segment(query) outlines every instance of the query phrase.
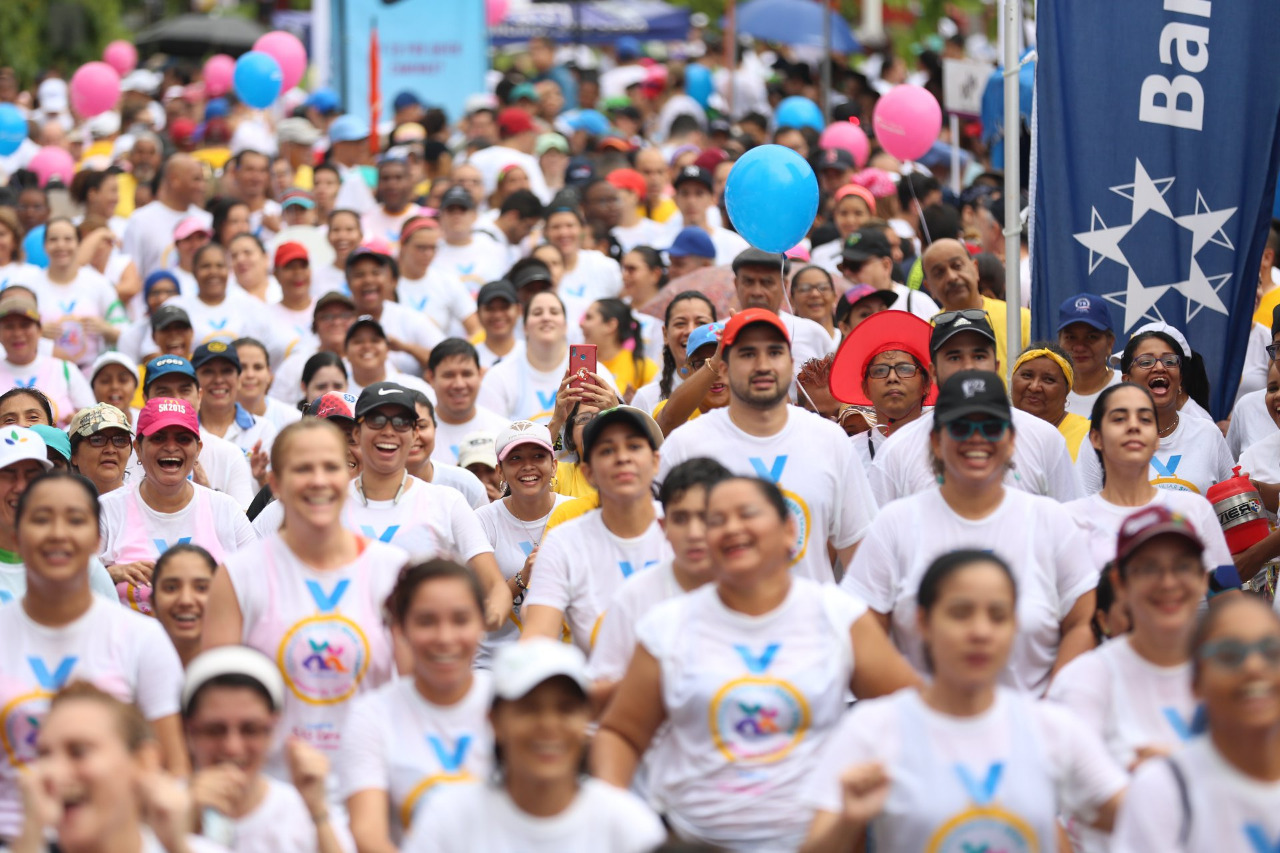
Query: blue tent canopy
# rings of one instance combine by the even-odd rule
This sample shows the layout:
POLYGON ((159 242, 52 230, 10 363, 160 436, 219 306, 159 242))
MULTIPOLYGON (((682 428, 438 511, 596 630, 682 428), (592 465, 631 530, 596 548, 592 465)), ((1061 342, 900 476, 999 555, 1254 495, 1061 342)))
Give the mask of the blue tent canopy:
POLYGON ((544 36, 560 41, 570 41, 576 38, 585 43, 611 42, 621 36, 631 36, 641 40, 682 41, 688 37, 690 11, 656 0, 604 0, 600 2, 561 3, 540 3, 513 10, 496 26, 489 29, 491 44, 504 44, 525 41, 537 36, 544 36), (573 6, 578 6, 580 29, 575 26, 573 6))
MULTIPOLYGON (((738 8, 736 26, 738 33, 766 41, 791 45, 820 48, 824 47, 823 34, 823 22, 824 4, 808 0, 751 0, 738 8)), ((837 10, 827 10, 830 20, 832 49, 837 53, 852 54, 860 52, 861 46, 843 16, 837 10)))

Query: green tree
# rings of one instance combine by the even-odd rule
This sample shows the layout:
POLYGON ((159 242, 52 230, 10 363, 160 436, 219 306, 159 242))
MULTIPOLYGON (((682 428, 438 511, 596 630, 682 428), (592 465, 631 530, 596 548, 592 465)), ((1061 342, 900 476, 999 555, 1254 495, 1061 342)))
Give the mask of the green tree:
POLYGON ((56 68, 67 77, 84 62, 101 58, 102 48, 112 39, 127 35, 121 22, 122 0, 0 0, 0 63, 14 67, 22 85, 29 86, 39 72, 56 68))

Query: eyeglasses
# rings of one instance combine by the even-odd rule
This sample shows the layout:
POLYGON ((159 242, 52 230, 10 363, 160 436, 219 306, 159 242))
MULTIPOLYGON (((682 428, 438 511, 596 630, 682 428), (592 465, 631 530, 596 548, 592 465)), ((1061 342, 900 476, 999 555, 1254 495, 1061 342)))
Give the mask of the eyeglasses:
POLYGON ((1280 350, 1280 345, 1274 344, 1265 346, 1265 350, 1269 361, 1270 360, 1275 360, 1277 351, 1280 350))
POLYGON ((812 292, 833 292, 832 286, 825 282, 819 282, 817 283, 806 283, 798 284, 793 286, 793 293, 796 295, 806 295, 812 292))
POLYGON ((99 433, 88 436, 86 440, 91 447, 98 448, 104 448, 109 441, 114 447, 122 449, 129 447, 131 442, 130 438, 127 434, 117 433, 110 435, 104 435, 99 433))
POLYGON ((1272 669, 1280 668, 1280 636, 1271 635, 1252 643, 1247 643, 1234 639, 1225 639, 1206 643, 1199 651, 1198 656, 1203 661, 1210 662, 1223 669, 1232 671, 1240 669, 1250 656, 1255 652, 1261 655, 1265 664, 1272 669))
POLYGON ((406 415, 394 415, 390 416, 380 413, 373 413, 363 417, 359 422, 363 425, 367 424, 373 431, 379 431, 385 428, 389 422, 395 432, 407 432, 415 428, 419 423, 417 419, 406 415))
POLYGON ((949 435, 956 441, 966 441, 976 433, 980 433, 982 438, 991 442, 999 441, 1005 434, 1011 425, 1009 421, 1002 419, 987 419, 981 420, 961 419, 948 423, 946 427, 949 435))
POLYGON ((867 371, 868 378, 879 379, 886 379, 892 370, 899 378, 904 379, 914 377, 919 372, 919 368, 916 364, 909 362, 899 362, 892 364, 875 364, 870 366, 867 371))
POLYGON ((596 413, 589 413, 587 414, 579 414, 572 419, 572 426, 584 426, 596 417, 596 413))
POLYGON ((211 723, 206 725, 191 728, 193 735, 199 738, 211 740, 220 740, 229 736, 233 731, 237 731, 241 738, 247 740, 263 740, 269 738, 273 732, 273 727, 266 724, 245 723, 235 727, 222 723, 211 723))
POLYGON ((1170 567, 1165 567, 1152 564, 1140 564, 1127 567, 1126 572, 1131 579, 1142 581, 1152 581, 1165 578, 1166 574, 1171 576, 1176 580, 1186 580, 1203 576, 1205 569, 1199 561, 1182 561, 1170 567))
POLYGON ((1157 362, 1164 365, 1167 369, 1174 369, 1179 367, 1182 361, 1181 356, 1172 353, 1163 355, 1158 358, 1151 355, 1144 355, 1134 358, 1131 365, 1143 370, 1149 370, 1153 369, 1157 362))
POLYGON ((933 318, 933 325, 937 327, 949 324, 960 318, 973 322, 982 321, 990 324, 990 318, 987 312, 982 309, 964 309, 957 311, 948 311, 937 314, 933 318))

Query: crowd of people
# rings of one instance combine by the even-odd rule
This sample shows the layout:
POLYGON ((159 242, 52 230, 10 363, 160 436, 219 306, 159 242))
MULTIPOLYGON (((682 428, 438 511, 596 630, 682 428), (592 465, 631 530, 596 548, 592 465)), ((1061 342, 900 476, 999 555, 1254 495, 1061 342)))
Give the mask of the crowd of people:
MULTIPOLYGON (((129 74, 118 110, 76 126, 58 75, 24 89, 0 69, 0 98, 28 110, 31 136, 0 170, 0 664, 0 849, 17 853, 552 851, 1068 851, 1112 853, 1274 851, 1280 832, 1280 618, 1272 607, 1280 531, 1233 550, 1207 493, 1242 467, 1274 524, 1280 490, 1280 311, 1256 318, 1242 377, 1211 376, 1178 328, 1157 322, 1123 335, 1104 300, 1084 291, 1060 304, 1055 338, 1032 342, 1024 293, 1021 340, 1009 339, 1004 264, 1003 199, 980 137, 966 130, 962 194, 945 187, 950 156, 903 165, 874 144, 866 163, 771 114, 782 96, 815 94, 812 69, 788 52, 744 45, 707 100, 686 87, 717 50, 698 28, 665 62, 625 37, 590 58, 537 38, 455 117, 404 91, 387 126, 374 127, 327 88, 286 97, 266 113, 206 92, 180 61, 129 74), (748 245, 723 206, 726 177, 746 150, 771 142, 805 155, 821 180, 820 210, 805 241, 782 255, 748 245), (66 147, 78 169, 43 182, 25 168, 39 144, 66 147), (1231 417, 1215 423, 1207 410, 1210 384, 1241 380, 1231 417)), ((877 94, 909 78, 937 87, 936 52, 925 51, 915 72, 887 54, 837 79, 834 120, 867 119, 877 94)), ((1261 312, 1269 309, 1280 229, 1273 227, 1257 282, 1261 312)))

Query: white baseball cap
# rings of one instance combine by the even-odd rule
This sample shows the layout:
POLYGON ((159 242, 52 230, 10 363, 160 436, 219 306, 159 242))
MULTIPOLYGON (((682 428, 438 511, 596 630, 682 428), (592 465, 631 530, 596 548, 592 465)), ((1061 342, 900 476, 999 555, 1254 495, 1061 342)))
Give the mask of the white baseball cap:
POLYGON ((545 681, 558 676, 569 677, 586 695, 589 685, 585 657, 576 646, 543 637, 534 637, 501 646, 493 660, 492 677, 495 696, 505 700, 519 700, 545 681))
POLYGON ((484 432, 474 432, 465 436, 459 449, 458 462, 459 467, 466 468, 473 464, 482 463, 492 468, 497 468, 498 462, 495 447, 495 439, 493 434, 484 432))
POLYGON ((230 645, 216 648, 199 654, 187 667, 181 694, 181 707, 184 714, 189 713, 191 700, 200 689, 211 680, 222 676, 235 675, 247 677, 259 683, 271 698, 272 710, 282 709, 284 700, 284 683, 276 664, 260 652, 247 646, 230 645))
POLYGON ((53 465, 47 458, 47 445, 41 436, 33 430, 23 427, 12 426, 0 428, 0 470, 22 461, 31 460, 39 463, 48 471, 53 465))
POLYGON ((502 462, 514 448, 523 444, 533 444, 539 446, 552 453, 554 452, 551 436, 549 430, 546 426, 525 420, 520 420, 512 423, 498 433, 494 447, 497 460, 502 462))

